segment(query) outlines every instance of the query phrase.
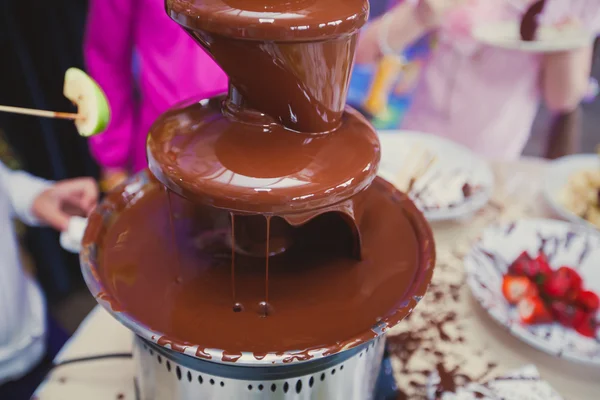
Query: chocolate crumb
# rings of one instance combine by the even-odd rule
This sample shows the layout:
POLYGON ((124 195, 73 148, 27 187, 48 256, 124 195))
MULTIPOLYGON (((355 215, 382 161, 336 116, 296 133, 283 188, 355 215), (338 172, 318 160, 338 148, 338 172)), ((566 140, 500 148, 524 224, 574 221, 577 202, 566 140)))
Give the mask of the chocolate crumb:
POLYGON ((471 196, 472 196, 473 192, 471 185, 469 183, 465 183, 462 187, 462 192, 464 197, 467 198, 471 196))

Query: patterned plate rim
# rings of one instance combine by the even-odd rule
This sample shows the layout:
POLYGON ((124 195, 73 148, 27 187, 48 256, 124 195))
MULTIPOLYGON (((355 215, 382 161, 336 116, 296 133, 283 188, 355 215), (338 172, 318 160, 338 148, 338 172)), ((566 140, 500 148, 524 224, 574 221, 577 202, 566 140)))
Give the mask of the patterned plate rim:
MULTIPOLYGON (((463 259, 463 264, 465 271, 467 284, 472 296, 491 319, 514 337, 523 342, 540 351, 558 358, 579 364, 600 367, 600 357, 596 357, 592 358, 583 356, 579 353, 567 350, 563 351, 561 350, 555 351, 541 341, 529 331, 521 332, 513 327, 512 321, 506 322, 495 312, 485 307, 483 300, 478 294, 477 285, 479 285, 475 276, 476 263, 473 259, 481 240, 477 240, 470 248, 468 252, 463 259)), ((486 233, 503 229, 508 229, 511 225, 517 223, 536 224, 551 224, 564 226, 565 228, 570 227, 574 233, 580 235, 584 234, 600 236, 597 232, 586 228, 580 225, 568 222, 550 219, 545 219, 527 218, 516 221, 497 224, 489 226, 482 231, 481 237, 485 236, 486 233)), ((600 350, 600 342, 597 343, 600 350)))

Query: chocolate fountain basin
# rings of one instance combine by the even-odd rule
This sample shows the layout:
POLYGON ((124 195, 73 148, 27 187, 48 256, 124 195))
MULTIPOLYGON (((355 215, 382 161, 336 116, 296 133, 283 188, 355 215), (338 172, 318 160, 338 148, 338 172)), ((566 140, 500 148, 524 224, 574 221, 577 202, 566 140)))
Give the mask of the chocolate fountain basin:
MULTIPOLYGON (((252 268, 238 271, 240 282, 244 282, 239 294, 246 311, 235 314, 231 309, 231 295, 228 288, 229 268, 203 266, 203 252, 198 260, 187 260, 187 257, 197 257, 198 253, 181 252, 181 272, 175 262, 168 233, 163 232, 167 222, 160 185, 146 170, 133 178, 107 197, 91 215, 83 240, 81 255, 82 272, 90 291, 108 312, 143 339, 199 359, 204 359, 214 363, 234 363, 239 366, 290 364, 309 361, 330 356, 360 346, 379 337, 409 314, 425 293, 433 273, 435 252, 432 232, 422 215, 406 197, 381 178, 376 178, 368 190, 379 203, 376 212, 388 212, 386 223, 379 223, 374 217, 361 227, 365 236, 365 259, 361 261, 347 259, 334 255, 324 261, 316 258, 295 273, 292 258, 298 258, 298 254, 291 254, 280 267, 274 257, 271 272, 272 302, 275 312, 267 318, 260 318, 256 305, 263 294, 264 273, 260 271, 257 278, 252 268), (166 257, 165 266, 135 265, 144 262, 144 252, 153 257, 166 257), (136 230, 156 229, 156 235, 147 235, 152 242, 145 242, 137 237, 136 230), (399 253, 398 258, 388 260, 388 265, 381 265, 382 251, 399 253), (222 334, 205 334, 203 325, 222 330, 222 334), (246 330, 239 338, 231 333, 232 329, 246 330), (263 326, 256 331, 248 328, 257 321, 263 326), (371 237, 376 234, 385 244, 374 243, 371 237), (152 246, 162 249, 160 254, 152 254, 152 246), (130 214, 139 208, 140 217, 130 214), (335 285, 344 286, 344 290, 334 290, 335 285), (337 319, 331 327, 332 318, 337 319)), ((325 221, 329 227, 333 221, 325 221)))
MULTIPOLYGON (((383 223, 368 224, 361 227, 365 234, 365 261, 348 259, 340 265, 344 270, 329 269, 319 261, 305 273, 324 270, 320 278, 329 282, 314 282, 310 288, 297 276, 292 276, 302 286, 296 287, 278 277, 277 262, 271 273, 273 314, 262 318, 253 302, 261 298, 262 290, 252 279, 252 273, 241 271, 241 279, 248 287, 239 295, 246 308, 240 313, 232 312, 227 284, 219 287, 217 278, 209 285, 201 285, 185 268, 178 283, 175 260, 158 269, 125 263, 115 266, 105 262, 107 247, 125 252, 141 263, 140 250, 149 243, 135 245, 136 225, 127 226, 127 214, 140 207, 141 217, 137 222, 163 220, 154 227, 165 227, 167 215, 150 215, 149 198, 164 212, 164 191, 149 171, 143 171, 106 197, 90 217, 83 241, 80 256, 83 276, 90 290, 100 305, 125 326, 135 333, 134 358, 137 366, 136 379, 140 400, 170 399, 185 400, 198 398, 215 399, 319 399, 362 400, 372 398, 383 355, 386 332, 409 314, 424 295, 432 277, 435 258, 433 235, 423 216, 406 197, 381 178, 376 178, 369 189, 372 197, 385 199, 376 208, 398 211, 383 223), (370 240, 371 230, 391 225, 392 229, 384 229, 382 240, 394 243, 403 256, 391 261, 385 273, 372 261, 378 258, 370 240), (203 333, 194 325, 216 330, 216 342, 205 343, 206 337, 194 337, 194 333, 203 333), (201 303, 223 291, 222 304, 213 304, 207 308, 201 303), (183 290, 183 297, 172 296, 180 285, 199 285, 195 291, 183 290), (337 284, 348 288, 347 293, 359 293, 349 299, 335 289, 337 284), (364 316, 372 307, 380 307, 380 317, 364 316), (197 291, 212 291, 209 297, 192 298, 197 291), (327 292, 338 293, 336 299, 318 298, 327 292), (262 334, 249 325, 265 322, 262 334), (228 337, 226 346, 217 346, 221 336, 228 337), (407 226, 393 226, 394 221, 406 221, 407 226), (172 305, 176 298, 187 303, 178 303, 179 311, 172 305), (322 340, 306 339, 311 335, 322 335, 322 340), (294 323, 295 319, 303 319, 304 328, 294 323), (140 285, 149 287, 146 293, 140 292, 140 285), (413 256, 405 257, 411 248, 415 248, 413 256), (333 325, 323 318, 337 318, 333 325), (290 303, 291 297, 306 301, 290 303), (328 307, 332 308, 330 313, 319 313, 328 307), (376 303, 371 299, 385 293, 376 303), (152 321, 153 314, 164 317, 152 321), (350 302, 340 308, 340 301, 350 302)), ((170 247, 162 241, 158 229, 150 245, 156 247, 170 247)), ((147 231, 148 225, 136 228, 147 231)), ((366 198, 367 205, 374 200, 366 198)))

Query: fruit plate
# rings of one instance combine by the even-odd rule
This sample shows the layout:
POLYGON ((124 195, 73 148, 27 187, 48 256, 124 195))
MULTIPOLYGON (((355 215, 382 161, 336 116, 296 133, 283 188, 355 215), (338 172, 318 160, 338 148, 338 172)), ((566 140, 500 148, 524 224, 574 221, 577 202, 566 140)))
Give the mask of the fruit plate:
POLYGON ((494 320, 507 329, 511 334, 539 350, 564 359, 596 366, 600 366, 600 336, 597 330, 595 338, 589 338, 581 335, 571 328, 567 328, 555 322, 541 325, 525 325, 521 323, 516 307, 509 305, 502 294, 502 283, 509 266, 522 252, 527 251, 533 258, 540 250, 545 253, 553 270, 566 264, 579 272, 582 278, 586 289, 600 293, 600 235, 596 232, 567 222, 539 219, 527 219, 503 225, 497 225, 487 228, 480 239, 473 247, 464 260, 468 284, 475 298, 494 320))
POLYGON ((561 202, 561 197, 571 178, 576 174, 582 171, 600 170, 600 156, 593 154, 580 154, 560 158, 551 162, 543 177, 542 186, 542 193, 545 200, 555 214, 568 221, 588 227, 595 228, 592 224, 567 209, 561 202))
POLYGON ((522 41, 520 34, 520 22, 516 21, 502 21, 500 22, 482 24, 474 27, 473 32, 473 37, 480 42, 490 46, 511 50, 536 53, 543 53, 573 50, 593 45, 594 36, 579 26, 560 27, 552 26, 540 26, 537 31, 538 39, 531 41, 522 41))
POLYGON ((436 160, 423 176, 415 182, 413 189, 408 194, 430 222, 457 219, 470 216, 487 204, 492 194, 494 186, 494 175, 488 163, 467 148, 444 138, 435 135, 401 130, 381 131, 379 135, 382 148, 382 154, 379 175, 405 192, 407 186, 400 181, 410 175, 409 171, 414 163, 416 153, 424 151, 434 156, 436 160), (464 198, 462 187, 467 181, 472 189, 472 194, 464 198))

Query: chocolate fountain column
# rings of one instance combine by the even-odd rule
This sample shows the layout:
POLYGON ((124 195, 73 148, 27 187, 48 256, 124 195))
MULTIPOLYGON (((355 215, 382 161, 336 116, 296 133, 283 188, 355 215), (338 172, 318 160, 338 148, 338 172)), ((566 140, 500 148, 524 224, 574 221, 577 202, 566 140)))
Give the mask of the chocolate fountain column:
POLYGON ((166 10, 216 61, 230 77, 229 92, 220 105, 208 100, 173 110, 158 120, 151 130, 148 145, 149 165, 154 175, 171 190, 193 202, 227 210, 236 214, 236 236, 240 253, 263 256, 265 243, 251 238, 264 237, 265 228, 255 216, 281 216, 273 220, 272 239, 273 247, 266 253, 275 254, 285 250, 292 242, 291 226, 297 227, 326 212, 340 213, 355 237, 352 256, 360 258, 360 235, 356 224, 361 215, 360 194, 374 179, 380 159, 378 138, 367 122, 353 110, 344 111, 358 31, 368 16, 368 2, 364 0, 327 1, 303 0, 291 2, 287 0, 166 0, 166 10))

